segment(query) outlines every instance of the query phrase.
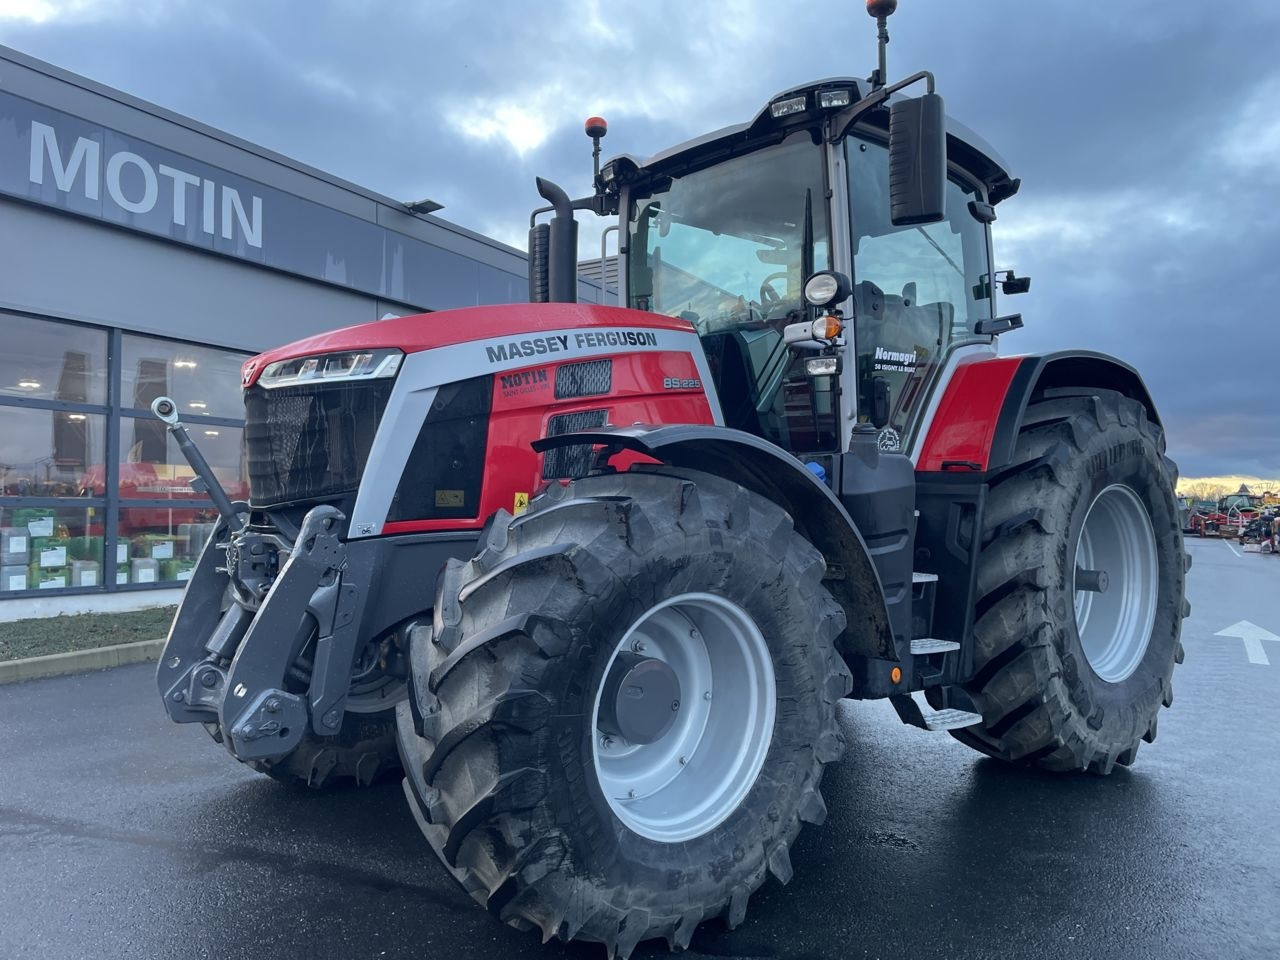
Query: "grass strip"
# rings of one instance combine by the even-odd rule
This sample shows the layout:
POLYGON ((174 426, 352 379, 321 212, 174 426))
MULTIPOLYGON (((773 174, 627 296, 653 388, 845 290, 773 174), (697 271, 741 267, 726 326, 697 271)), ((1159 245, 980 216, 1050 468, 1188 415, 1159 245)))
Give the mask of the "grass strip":
POLYGON ((170 606, 119 613, 93 613, 53 616, 0 623, 0 661, 18 659, 108 646, 142 640, 150 640, 165 637, 177 607, 170 606))

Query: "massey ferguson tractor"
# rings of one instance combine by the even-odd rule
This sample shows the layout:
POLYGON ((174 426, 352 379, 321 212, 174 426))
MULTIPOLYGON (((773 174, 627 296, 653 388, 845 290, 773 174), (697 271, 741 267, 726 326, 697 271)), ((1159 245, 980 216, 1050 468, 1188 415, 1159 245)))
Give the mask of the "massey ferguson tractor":
POLYGON ((880 67, 866 80, 835 78, 781 92, 752 119, 643 160, 622 156, 598 167, 603 121, 588 122, 598 158, 593 194, 579 201, 539 180, 551 219, 531 231, 530 302, 365 323, 270 351, 243 365, 249 502, 223 495, 165 399, 155 402, 223 516, 193 575, 158 667, 159 690, 172 720, 202 723, 232 756, 279 780, 320 787, 399 774, 427 844, 466 891, 500 921, 558 939, 596 941, 619 958, 650 937, 682 950, 705 919, 739 925, 764 877, 791 878, 790 847, 804 824, 823 823, 822 772, 845 748, 836 708, 841 698, 886 698, 905 724, 949 734, 988 757, 1051 771, 1108 774, 1154 738, 1181 648, 1186 559, 1161 421, 1139 374, 1121 361, 1089 351, 999 357, 996 340, 1023 323, 996 310, 996 295, 1023 292, 1030 281, 993 268, 990 233, 997 207, 1020 187, 992 148, 946 116, 929 72, 888 83, 883 52, 895 0, 867 0, 880 28, 880 67), (577 304, 575 210, 618 218, 620 307, 577 304))

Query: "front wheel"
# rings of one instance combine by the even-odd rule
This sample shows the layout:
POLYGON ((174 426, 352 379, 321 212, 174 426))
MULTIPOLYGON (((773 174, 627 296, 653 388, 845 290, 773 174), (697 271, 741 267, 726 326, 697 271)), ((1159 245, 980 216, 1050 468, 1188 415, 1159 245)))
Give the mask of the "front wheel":
POLYGON ((504 922, 561 938, 601 942, 612 956, 626 957, 641 940, 661 937, 673 948, 685 948, 700 921, 721 915, 736 926, 768 871, 784 882, 792 876, 788 850, 804 822, 821 822, 826 812, 818 790, 824 767, 843 751, 834 705, 851 687, 851 677, 833 643, 846 624, 843 612, 822 584, 826 564, 778 506, 727 481, 703 474, 656 468, 582 479, 535 500, 523 517, 496 516, 471 563, 451 562, 440 579, 435 627, 412 635, 410 702, 399 710, 399 735, 411 801, 428 842, 467 892, 504 922))
MULTIPOLYGON (((389 656, 404 658, 399 646, 403 642, 399 634, 367 645, 355 662, 342 723, 334 736, 319 736, 310 728, 295 748, 287 754, 268 760, 251 760, 247 762, 251 768, 289 786, 324 791, 346 786, 369 786, 400 774, 400 761, 396 741, 396 705, 407 697, 404 680, 387 674, 381 667, 389 656)), ((295 692, 305 695, 310 681, 310 654, 308 650, 295 664, 287 681, 295 692)), ((216 742, 222 743, 222 730, 217 722, 204 724, 216 742)))
POLYGON ((1173 666, 1182 660, 1181 622, 1190 610, 1184 599, 1186 557, 1173 492, 1177 471, 1164 454, 1163 433, 1137 401, 1107 391, 1098 395, 1044 398, 1029 405, 1011 468, 990 489, 977 574, 978 603, 975 627, 975 676, 965 689, 984 717, 981 725, 953 732, 958 739, 991 756, 1053 770, 1088 770, 1103 774, 1134 761, 1140 741, 1155 739, 1159 708, 1171 705, 1173 666))

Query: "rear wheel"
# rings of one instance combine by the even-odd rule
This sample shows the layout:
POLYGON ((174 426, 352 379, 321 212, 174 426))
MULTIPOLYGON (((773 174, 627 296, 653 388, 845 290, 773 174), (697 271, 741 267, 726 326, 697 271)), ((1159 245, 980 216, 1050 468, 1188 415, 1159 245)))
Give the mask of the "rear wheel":
POLYGON ((1103 774, 1134 761, 1140 741, 1155 739, 1159 708, 1172 704, 1172 671, 1182 659, 1181 620, 1190 612, 1183 595, 1187 565, 1174 495, 1176 468, 1164 455, 1164 434, 1139 403, 1109 391, 1096 396, 1047 397, 1029 405, 1011 468, 991 486, 977 574, 979 599, 975 629, 975 677, 965 688, 983 716, 983 724, 952 732, 959 740, 991 756, 1053 770, 1088 770, 1103 774))
POLYGON ((825 563, 778 506, 730 482, 697 473, 656 468, 583 479, 536 499, 519 519, 499 513, 470 564, 451 562, 440 579, 434 630, 420 629, 411 638, 410 702, 399 709, 399 733, 411 803, 427 840, 465 890, 500 919, 554 937, 598 941, 623 958, 642 940, 661 936, 673 948, 685 948, 699 922, 719 915, 735 926, 768 871, 785 883, 791 876, 789 849, 803 822, 821 822, 826 812, 818 790, 824 766, 842 753, 834 704, 851 689, 850 675, 833 644, 844 625, 844 613, 822 585, 825 563))

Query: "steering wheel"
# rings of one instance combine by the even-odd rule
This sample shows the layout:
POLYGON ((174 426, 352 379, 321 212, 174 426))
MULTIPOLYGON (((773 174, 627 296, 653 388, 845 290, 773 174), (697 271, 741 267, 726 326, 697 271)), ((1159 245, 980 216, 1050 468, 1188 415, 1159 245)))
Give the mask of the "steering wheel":
POLYGON ((788 273, 784 271, 769 275, 762 281, 760 289, 760 304, 766 315, 782 302, 782 298, 772 285, 773 281, 788 279, 788 273))

